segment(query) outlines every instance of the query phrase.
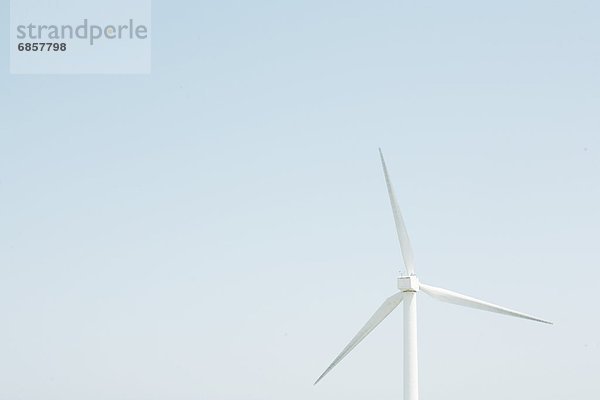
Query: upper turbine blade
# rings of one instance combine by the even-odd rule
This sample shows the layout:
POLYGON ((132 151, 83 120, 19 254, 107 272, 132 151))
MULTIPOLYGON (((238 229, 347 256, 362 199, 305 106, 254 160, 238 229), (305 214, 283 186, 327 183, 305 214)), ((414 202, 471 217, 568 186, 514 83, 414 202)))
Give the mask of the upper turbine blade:
POLYGON ((403 298, 402 296, 402 292, 398 292, 385 300, 385 301, 342 351, 314 383, 314 386, 353 349, 376 327, 400 304, 403 298))
POLYGON ((473 308, 488 311, 531 320, 549 324, 553 323, 527 314, 526 314, 503 307, 454 292, 448 290, 427 285, 420 283, 419 288, 422 291, 439 300, 459 305, 473 308))
POLYGON ((385 161, 381 149, 379 149, 382 164, 389 196, 395 222, 398 237, 404 262, 406 267, 407 272, 410 276, 414 274, 414 259, 409 237, 402 216, 389 176, 385 161))

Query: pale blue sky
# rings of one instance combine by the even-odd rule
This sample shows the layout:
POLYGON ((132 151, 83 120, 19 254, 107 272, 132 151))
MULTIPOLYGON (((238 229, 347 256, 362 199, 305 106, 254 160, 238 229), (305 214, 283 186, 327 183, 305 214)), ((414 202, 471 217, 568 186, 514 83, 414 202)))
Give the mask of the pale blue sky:
MULTIPOLYGON (((418 274, 425 281, 556 321, 551 327, 419 298, 420 372, 422 399, 591 399, 600 397, 599 245, 600 229, 600 80, 599 3, 592 1, 479 2, 323 1, 153 2, 153 73, 149 76, 17 76, 8 74, 8 30, 1 30, 0 119, 0 400, 157 399, 260 400, 402 398, 402 311, 398 310, 315 388, 312 383, 387 295, 392 295, 401 261, 376 148, 383 147, 413 243, 418 274)), ((0 18, 9 19, 6 5, 0 18)))

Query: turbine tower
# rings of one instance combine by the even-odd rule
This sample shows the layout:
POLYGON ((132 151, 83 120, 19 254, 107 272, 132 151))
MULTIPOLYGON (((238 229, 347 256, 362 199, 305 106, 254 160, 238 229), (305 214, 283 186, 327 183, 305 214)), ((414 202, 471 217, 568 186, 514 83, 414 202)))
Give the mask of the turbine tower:
POLYGON ((419 400, 418 375, 417 338, 417 309, 416 296, 418 292, 423 292, 439 300, 454 304, 549 324, 553 323, 529 315, 441 288, 428 285, 420 282, 415 274, 414 259, 409 237, 400 211, 381 149, 379 149, 380 156, 402 255, 406 271, 397 281, 399 292, 387 298, 367 322, 316 381, 315 385, 326 375, 374 329, 402 302, 404 303, 404 400, 419 400))

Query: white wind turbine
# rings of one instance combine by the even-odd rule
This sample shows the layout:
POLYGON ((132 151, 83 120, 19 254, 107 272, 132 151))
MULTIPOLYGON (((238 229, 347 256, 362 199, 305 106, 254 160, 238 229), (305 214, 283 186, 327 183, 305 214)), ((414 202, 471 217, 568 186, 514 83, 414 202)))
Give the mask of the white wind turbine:
POLYGON ((380 148, 380 155, 402 254, 407 274, 398 278, 398 287, 400 291, 385 300, 373 315, 316 381, 315 385, 353 349, 404 300, 404 400, 418 400, 417 321, 416 296, 417 292, 421 291, 439 300, 459 305, 550 324, 551 322, 487 302, 444 289, 420 283, 415 273, 413 254, 410 242, 389 176, 383 155, 380 148))

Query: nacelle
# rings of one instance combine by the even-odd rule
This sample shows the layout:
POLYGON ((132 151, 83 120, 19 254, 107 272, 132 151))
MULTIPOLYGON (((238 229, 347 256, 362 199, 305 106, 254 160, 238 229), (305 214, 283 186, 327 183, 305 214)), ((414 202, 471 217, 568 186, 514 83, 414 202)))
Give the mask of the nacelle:
POLYGON ((409 276, 402 276, 398 278, 398 289, 404 292, 405 291, 410 291, 415 292, 419 291, 419 282, 417 277, 413 275, 409 276))

